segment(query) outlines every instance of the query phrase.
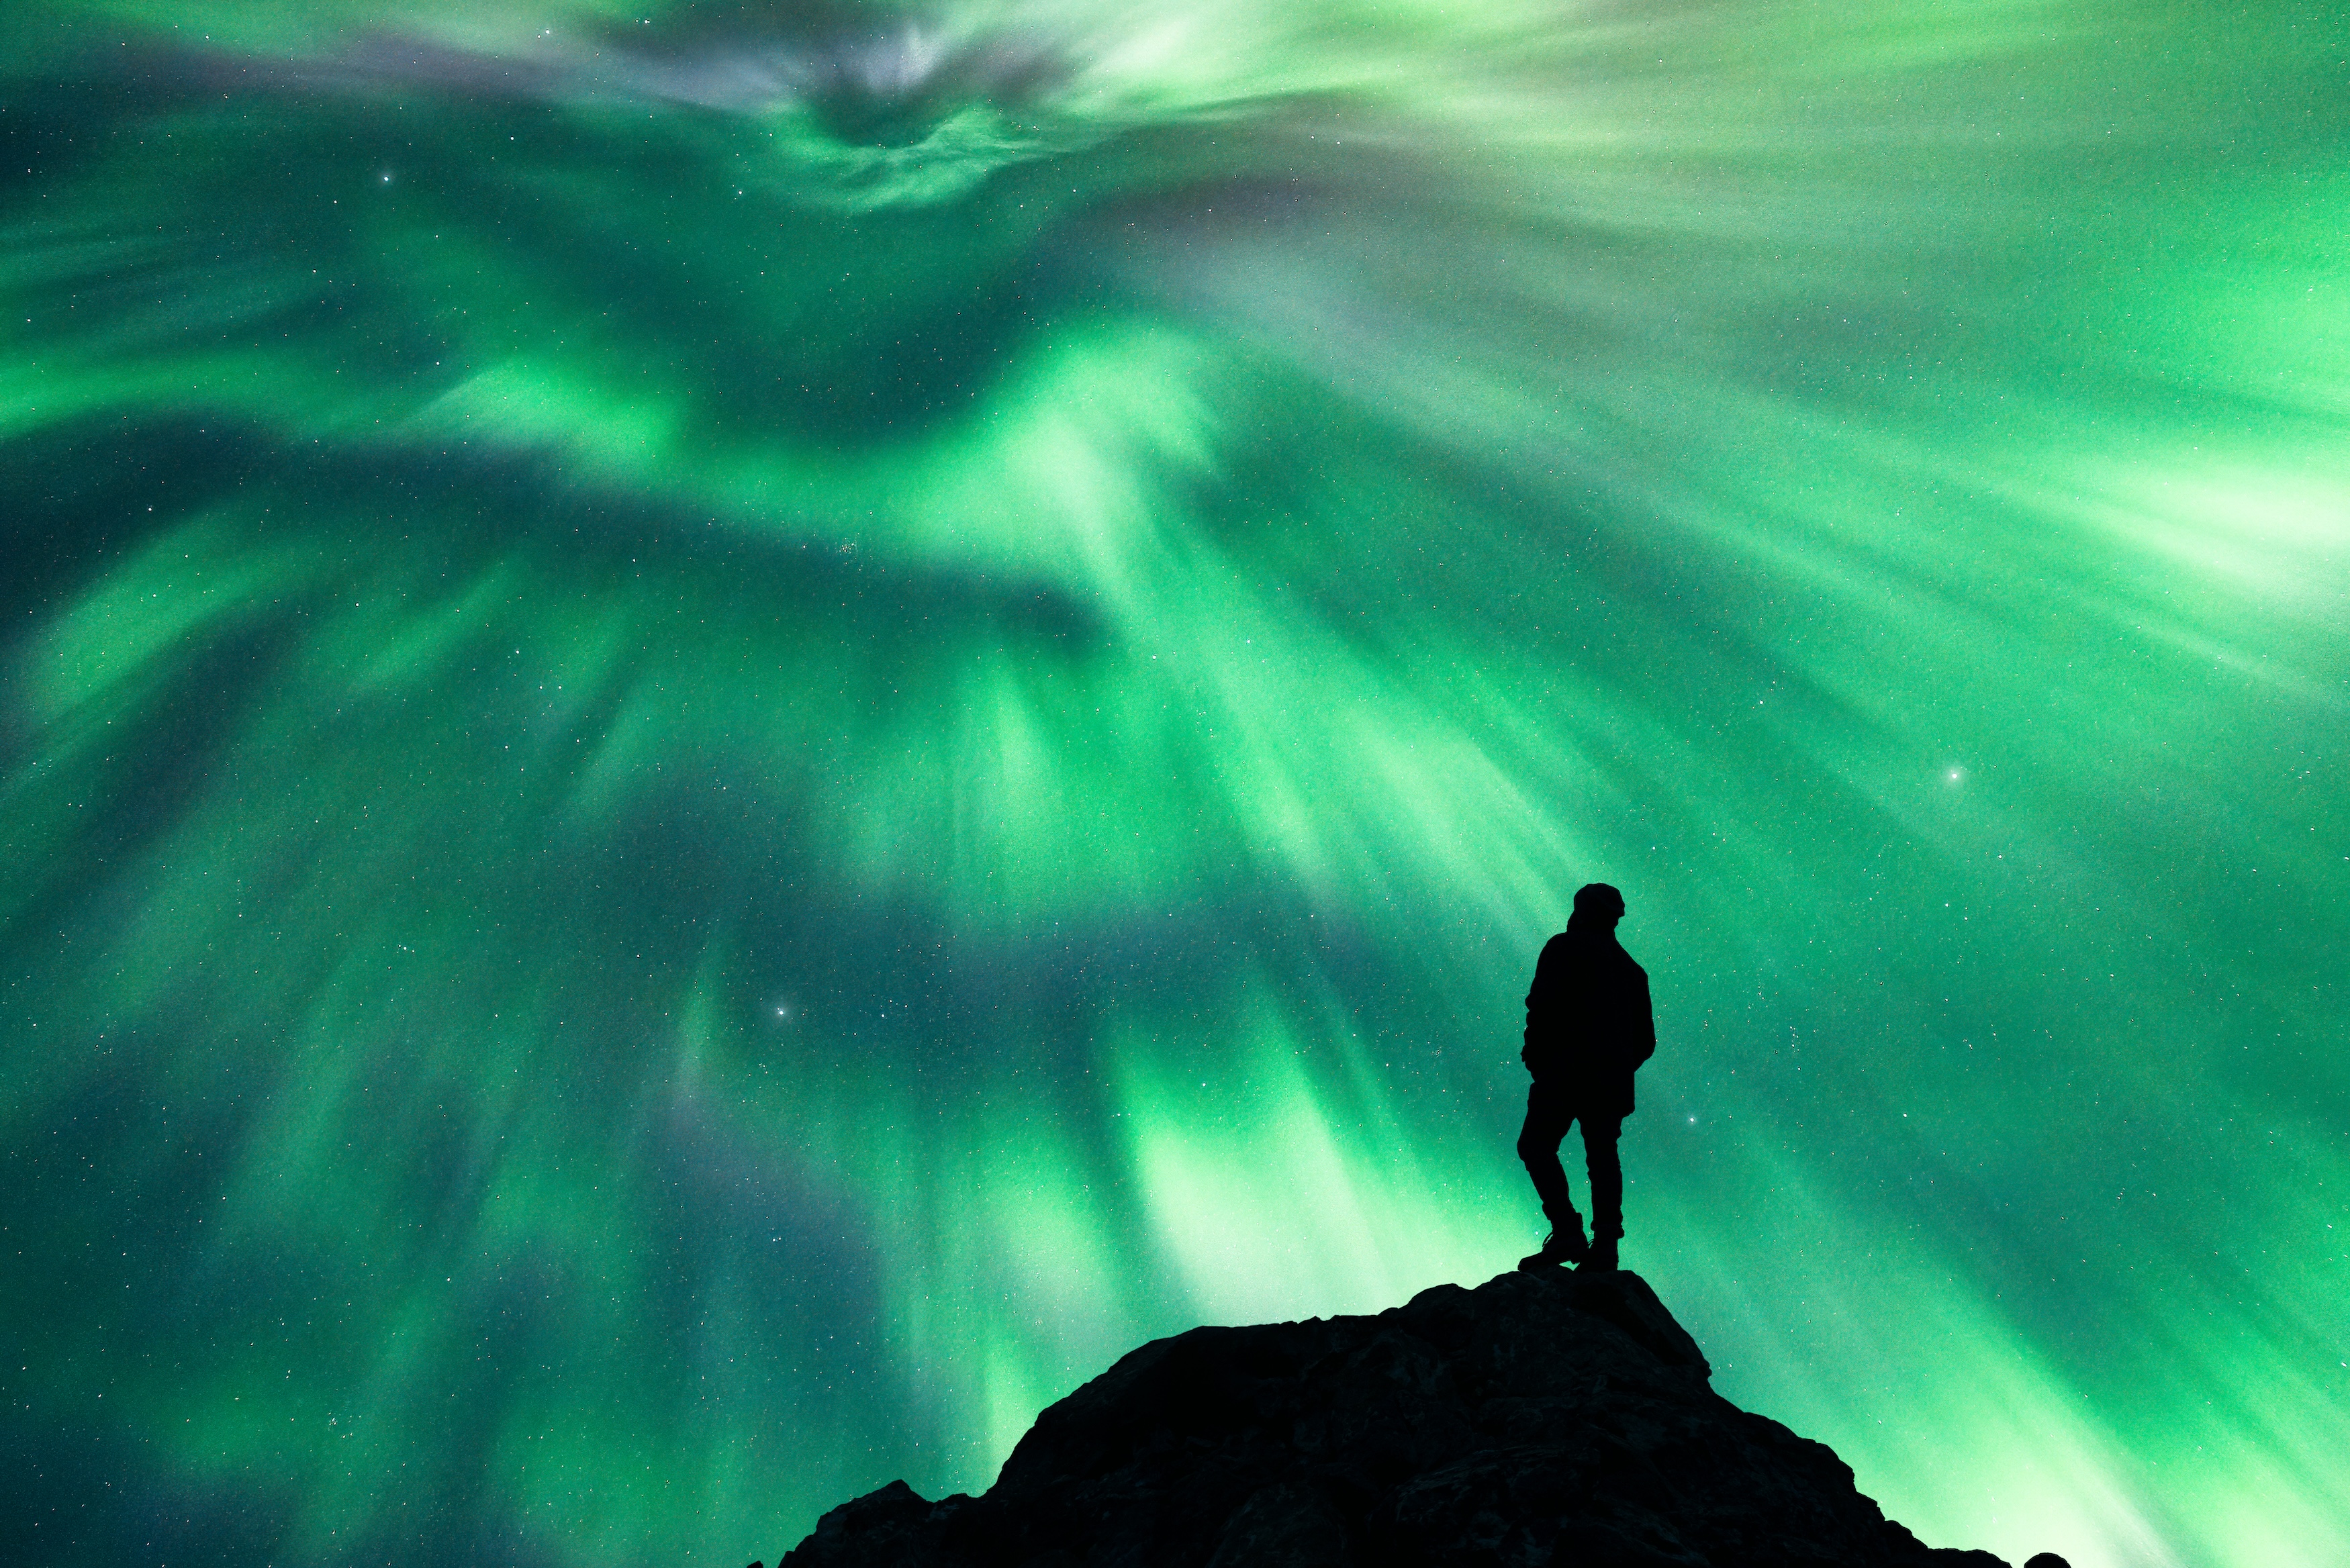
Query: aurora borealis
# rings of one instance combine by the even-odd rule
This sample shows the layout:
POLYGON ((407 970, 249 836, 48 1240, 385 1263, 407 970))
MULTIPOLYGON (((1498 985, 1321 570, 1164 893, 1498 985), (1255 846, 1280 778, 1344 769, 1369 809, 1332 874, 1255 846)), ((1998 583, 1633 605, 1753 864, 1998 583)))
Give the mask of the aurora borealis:
POLYGON ((1035 1412, 1143 1339, 1194 1324, 1372 1310, 1508 1267, 1541 1231, 1514 1154, 1523 986, 1579 883, 1617 883, 1659 1023, 1626 1138, 1626 1255, 1707 1347, 1724 1394, 1836 1448, 1866 1491, 1929 1542, 2102 1565, 2320 1565, 2350 1560, 2350 1039, 2342 955, 2350 931, 2350 25, 2331 8, 2037 1, 1606 5, 1044 0, 921 5, 12 0, 0 22, 0 1147, 5 1461, 38 1504, 6 1552, 26 1563, 608 1565, 771 1561, 830 1505, 900 1475, 927 1495, 982 1488, 1035 1412))

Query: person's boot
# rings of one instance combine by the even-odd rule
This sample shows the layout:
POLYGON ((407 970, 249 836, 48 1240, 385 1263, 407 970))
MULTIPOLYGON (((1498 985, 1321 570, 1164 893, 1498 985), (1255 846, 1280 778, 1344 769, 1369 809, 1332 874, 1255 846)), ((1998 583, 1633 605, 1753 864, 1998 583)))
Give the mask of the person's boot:
POLYGON ((1615 1272, 1619 1269, 1618 1253, 1618 1238, 1612 1236, 1599 1236, 1593 1241, 1578 1268, 1578 1272, 1615 1272))
POLYGON ((1522 1271, 1532 1272, 1545 1268, 1578 1262, 1589 1252, 1579 1217, 1552 1230, 1546 1237, 1539 1251, 1522 1260, 1518 1266, 1522 1271))

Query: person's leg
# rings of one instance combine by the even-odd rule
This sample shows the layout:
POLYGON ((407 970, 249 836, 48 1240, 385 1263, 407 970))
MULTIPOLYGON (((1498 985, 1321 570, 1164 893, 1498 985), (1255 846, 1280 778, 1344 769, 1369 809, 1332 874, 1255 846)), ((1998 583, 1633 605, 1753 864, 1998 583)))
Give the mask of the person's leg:
POLYGON ((1580 1241, 1583 1223, 1571 1200, 1567 1180, 1558 1157, 1558 1147, 1575 1118, 1557 1089, 1537 1081, 1530 1089, 1525 1120, 1516 1146, 1554 1230, 1561 1233, 1570 1232, 1580 1241))
POLYGON ((1623 1235, 1623 1178, 1617 1145, 1623 1117, 1595 1117, 1587 1116, 1581 1117, 1594 1214, 1594 1239, 1612 1244, 1623 1235))

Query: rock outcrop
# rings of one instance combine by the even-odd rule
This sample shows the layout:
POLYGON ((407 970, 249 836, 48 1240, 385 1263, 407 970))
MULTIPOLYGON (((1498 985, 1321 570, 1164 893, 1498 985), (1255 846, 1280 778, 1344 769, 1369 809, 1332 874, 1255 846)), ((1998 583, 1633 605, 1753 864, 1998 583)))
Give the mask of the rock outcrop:
POLYGON ((1852 1472, 1828 1448, 1733 1406, 1711 1389, 1705 1356, 1636 1273, 1508 1272, 1473 1290, 1440 1285, 1381 1314, 1246 1327, 1204 1327, 1145 1345, 1039 1416, 986 1494, 926 1501, 900 1480, 829 1511, 778 1568, 2008 1568, 1989 1552, 1929 1549, 1856 1490, 1852 1472))

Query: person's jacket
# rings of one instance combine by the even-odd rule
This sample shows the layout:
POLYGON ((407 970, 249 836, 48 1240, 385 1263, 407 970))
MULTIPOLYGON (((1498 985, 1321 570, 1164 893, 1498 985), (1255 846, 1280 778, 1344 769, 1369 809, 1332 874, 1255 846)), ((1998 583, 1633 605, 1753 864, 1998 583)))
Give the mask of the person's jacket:
POLYGON ((1552 938, 1543 950, 1527 998, 1523 1060, 1538 1083, 1562 1085, 1581 1109, 1596 1116, 1630 1115, 1634 1108, 1634 1074, 1654 1054, 1655 1035, 1648 977, 1609 930, 1579 929, 1571 919, 1568 930, 1552 938))

